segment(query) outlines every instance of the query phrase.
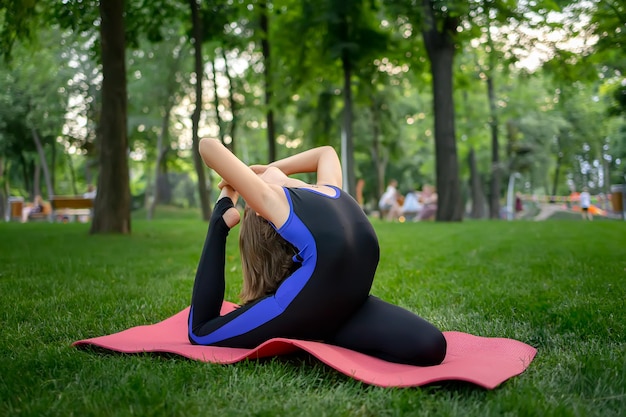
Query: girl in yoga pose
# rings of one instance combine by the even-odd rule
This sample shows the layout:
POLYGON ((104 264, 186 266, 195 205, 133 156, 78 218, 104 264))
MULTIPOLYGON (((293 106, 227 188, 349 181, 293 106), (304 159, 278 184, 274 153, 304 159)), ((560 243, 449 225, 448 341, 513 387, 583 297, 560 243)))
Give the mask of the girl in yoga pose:
POLYGON ((272 338, 279 337, 321 341, 351 349, 394 362, 424 366, 440 364, 446 352, 446 339, 436 327, 411 312, 369 295, 379 258, 378 241, 371 224, 356 201, 342 190, 342 172, 338 156, 332 147, 318 147, 267 165, 246 166, 217 140, 203 139, 200 144, 200 153, 205 163, 222 177, 221 192, 214 209, 195 279, 188 322, 188 333, 191 344, 252 348, 272 338), (224 275, 226 237, 230 229, 240 222, 239 212, 234 208, 239 195, 247 202, 240 233, 240 248, 243 270, 242 307, 220 317, 225 288, 224 275), (309 184, 289 176, 298 173, 316 173, 317 184, 309 184))

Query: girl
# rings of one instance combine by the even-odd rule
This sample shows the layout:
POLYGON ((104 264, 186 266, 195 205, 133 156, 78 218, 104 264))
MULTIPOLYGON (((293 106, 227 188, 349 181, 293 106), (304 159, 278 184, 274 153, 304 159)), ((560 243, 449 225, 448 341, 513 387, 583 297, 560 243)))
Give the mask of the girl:
POLYGON ((436 327, 409 311, 385 302, 369 294, 379 258, 378 241, 372 226, 356 201, 342 190, 342 172, 338 156, 331 146, 315 148, 267 165, 246 166, 217 140, 203 139, 200 144, 200 152, 205 163, 222 177, 220 197, 216 203, 194 283, 188 326, 189 341, 194 344, 252 348, 272 338, 281 337, 321 341, 355 350, 390 361, 423 366, 440 364, 446 352, 446 339, 436 327), (219 315, 224 293, 225 243, 229 230, 239 222, 239 212, 233 207, 240 194, 247 204, 240 232, 240 247, 243 269, 242 307, 224 316, 219 315), (309 184, 289 176, 298 173, 316 173, 316 184, 309 184))

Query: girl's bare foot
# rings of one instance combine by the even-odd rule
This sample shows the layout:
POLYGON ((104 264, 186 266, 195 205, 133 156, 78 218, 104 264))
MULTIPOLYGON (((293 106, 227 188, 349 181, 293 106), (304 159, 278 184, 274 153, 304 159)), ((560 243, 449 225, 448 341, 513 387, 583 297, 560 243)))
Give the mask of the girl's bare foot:
POLYGON ((230 207, 222 216, 224 221, 227 226, 231 229, 239 223, 240 219, 240 214, 238 210, 234 207, 230 207))
MULTIPOLYGON (((225 212, 222 216, 225 223, 231 229, 235 226, 240 222, 240 214, 236 207, 232 207, 225 212)), ((239 195, 231 186, 227 184, 222 181, 220 184, 221 188, 220 194, 217 201, 218 201, 225 197, 230 198, 234 206, 236 206, 238 199, 239 195)))

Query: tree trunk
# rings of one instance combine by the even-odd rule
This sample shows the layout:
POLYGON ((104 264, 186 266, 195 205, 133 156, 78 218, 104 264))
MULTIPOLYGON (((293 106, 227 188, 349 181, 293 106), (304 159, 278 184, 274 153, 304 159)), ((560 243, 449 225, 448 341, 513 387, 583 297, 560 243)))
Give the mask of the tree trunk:
MULTIPOLYGON (((152 220, 154 217, 155 210, 160 198, 160 187, 159 180, 161 176, 163 161, 167 152, 167 148, 163 144, 167 142, 168 137, 171 109, 171 107, 168 107, 165 112, 162 121, 161 131, 157 137, 157 145, 156 149, 157 157, 155 163, 154 179, 153 198, 148 208, 147 215, 147 220, 152 220)), ((169 93, 167 99, 170 100, 169 93)), ((169 104, 165 105, 169 106, 169 104)))
POLYGON ((453 63, 455 46, 453 37, 457 27, 457 20, 449 17, 442 24, 440 33, 432 11, 431 0, 423 0, 423 7, 425 14, 425 25, 422 33, 431 65, 433 93, 433 104, 435 124, 436 179, 438 198, 437 221, 461 221, 463 209, 460 191, 460 184, 455 132, 455 116, 453 94, 453 63))
POLYGON ((72 158, 70 154, 66 154, 67 162, 68 160, 67 164, 69 171, 70 177, 70 181, 73 193, 76 195, 78 194, 76 183, 76 177, 75 170, 72 158))
MULTIPOLYGON (((560 149, 560 138, 561 137, 557 136, 557 152, 555 172, 554 175, 551 196, 556 196, 557 194, 560 171, 562 163, 562 153, 560 149)), ((552 198, 551 201, 553 200, 552 198)))
POLYGON ((502 172, 499 159, 498 119, 495 98, 494 83, 492 75, 493 72, 490 68, 487 78, 487 86, 490 111, 490 119, 489 123, 490 127, 491 135, 492 148, 490 192, 489 201, 490 219, 500 219, 500 205, 501 178, 502 172))
POLYGON ((53 168, 56 166, 57 150, 56 142, 53 139, 52 144, 50 150, 50 157, 51 163, 48 165, 52 168, 49 171, 50 178, 50 182, 53 192, 53 194, 56 187, 56 178, 55 171, 57 171, 53 168))
MULTIPOLYGON (((37 131, 34 127, 31 130, 32 136, 38 153, 40 164, 38 165, 42 168, 44 175, 44 180, 46 184, 47 192, 49 201, 54 194, 54 191, 50 171, 42 144, 37 131)), ((34 192, 40 191, 39 186, 34 192)))
POLYGON ((610 186, 611 186, 610 182, 610 167, 609 162, 606 157, 606 153, 605 155, 603 151, 601 161, 602 159, 602 163, 604 186, 603 188, 605 196, 609 196, 611 195, 610 186))
POLYGON ((165 149, 162 149, 162 155, 159 159, 161 160, 159 164, 159 168, 154 170, 157 174, 155 187, 155 198, 156 196, 155 211, 157 205, 167 205, 171 203, 171 186, 168 175, 167 170, 167 155, 169 151, 166 147, 165 149))
POLYGON ((262 51, 264 59, 265 104, 266 108, 267 128, 268 152, 268 162, 272 162, 276 160, 275 125, 273 107, 273 102, 272 98, 273 94, 271 59, 271 53, 269 39, 269 22, 267 8, 267 1, 263 0, 258 4, 261 10, 260 19, 261 41, 262 51))
POLYGON ((100 1, 100 28, 102 71, 103 77, 101 93, 102 99, 101 116, 98 131, 98 138, 100 166, 96 198, 94 204, 94 214, 90 232, 94 234, 99 233, 114 233, 129 234, 131 230, 131 219, 130 215, 131 199, 129 181, 127 124, 127 102, 125 52, 124 0, 119 0, 100 1))
POLYGON ((380 145, 373 145, 371 152, 375 170, 376 178, 376 198, 378 201, 386 189, 385 182, 385 173, 388 162, 388 156, 380 156, 380 149, 376 148, 380 145))
POLYGON ((382 147, 380 141, 380 120, 376 103, 373 97, 371 103, 371 112, 372 134, 373 139, 372 144, 371 153, 376 175, 376 195, 377 201, 381 197, 385 189, 385 172, 388 160, 388 154, 385 148, 382 147))
POLYGON ((203 220, 208 221, 211 216, 211 208, 209 204, 209 197, 207 187, 205 171, 203 162, 199 152, 199 139, 198 134, 199 122, 202 109, 202 87, 203 73, 202 50, 202 24, 199 14, 199 6, 196 0, 189 0, 191 10, 193 31, 192 36, 194 44, 194 52, 195 62, 194 69, 196 77, 195 96, 195 108, 192 117, 192 134, 194 166, 198 177, 198 188, 203 220))
POLYGON ((489 122, 491 134, 492 150, 490 192, 489 199, 490 219, 500 219, 500 199, 502 170, 499 158, 499 144, 498 129, 499 121, 497 112, 494 75, 496 63, 495 48, 491 34, 491 18, 490 13, 492 5, 487 0, 484 4, 485 16, 487 20, 486 30, 487 36, 487 45, 489 48, 488 53, 489 66, 486 72, 487 76, 486 80, 490 117, 489 122))
POLYGON ((160 106, 163 111, 161 129, 157 137, 156 156, 154 171, 154 175, 153 198, 148 207, 147 214, 147 220, 153 219, 157 204, 162 203, 169 203, 171 200, 171 192, 169 182, 167 175, 167 162, 166 157, 170 149, 169 140, 169 130, 171 114, 175 102, 174 93, 178 87, 178 83, 176 79, 176 75, 179 69, 183 54, 179 51, 173 61, 169 61, 165 86, 164 102, 160 106))
POLYGON ((216 123, 218 127, 218 133, 220 141, 226 146, 230 149, 229 145, 225 143, 225 135, 222 118, 220 112, 219 107, 218 84, 217 79, 216 62, 216 58, 214 58, 211 64, 212 70, 213 83, 214 91, 214 107, 216 123))
POLYGON ((470 170, 470 188, 472 204, 471 209, 471 217, 475 219, 480 219, 485 217, 485 198, 479 173, 477 168, 474 148, 472 147, 470 150, 468 157, 468 162, 470 170))
POLYGON ((25 158, 23 152, 20 152, 19 157, 21 168, 21 173, 23 181, 24 187, 27 190, 31 193, 31 198, 33 197, 32 195, 31 180, 29 172, 33 171, 29 169, 28 163, 25 158))
POLYGON ((341 136, 341 154, 343 173, 343 178, 344 182, 343 189, 348 193, 354 196, 356 186, 356 182, 354 168, 354 154, 352 123, 353 119, 352 98, 351 82, 352 68, 352 63, 347 51, 343 51, 342 61, 344 80, 343 95, 344 101, 343 118, 341 136))
POLYGON ((4 157, 0 154, 0 219, 4 219, 4 211, 6 207, 9 196, 7 184, 7 181, 5 181, 4 168, 4 157))
POLYGON ((35 161, 34 165, 33 184, 33 188, 31 191, 32 198, 34 201, 34 197, 38 195, 41 195, 41 187, 40 182, 41 172, 40 163, 35 161))
POLYGON ((236 102, 234 98, 234 80, 230 75, 227 57, 224 46, 221 49, 225 67, 224 71, 229 83, 229 102, 231 113, 231 120, 229 132, 229 135, 231 139, 230 146, 230 150, 235 154, 236 148, 235 143, 236 145, 235 137, 237 117, 237 106, 236 102))

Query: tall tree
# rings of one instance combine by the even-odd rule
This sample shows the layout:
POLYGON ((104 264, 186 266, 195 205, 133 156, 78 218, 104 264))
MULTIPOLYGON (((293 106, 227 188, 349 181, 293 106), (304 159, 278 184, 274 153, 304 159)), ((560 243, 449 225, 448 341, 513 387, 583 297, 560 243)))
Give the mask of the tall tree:
POLYGON ((174 108, 179 105, 183 97, 188 91, 186 83, 190 71, 182 67, 188 62, 190 47, 186 38, 180 36, 180 25, 163 30, 164 40, 158 43, 142 42, 139 49, 129 54, 128 73, 132 75, 129 85, 129 139, 131 148, 144 147, 147 165, 153 164, 153 172, 150 190, 146 190, 146 196, 150 196, 147 209, 147 219, 153 219, 157 204, 170 204, 172 199, 171 179, 168 172, 172 154, 172 143, 170 129, 174 108), (148 158, 154 154, 153 162, 148 158), (156 84, 161 88, 153 88, 156 84))
POLYGON ((98 183, 98 195, 96 199, 91 233, 130 233, 130 188, 128 182, 128 142, 126 128, 126 82, 124 50, 127 42, 132 45, 136 43, 139 34, 145 33, 151 40, 158 40, 162 23, 169 19, 179 17, 178 4, 164 0, 151 2, 148 10, 143 2, 132 0, 114 0, 103 2, 92 0, 68 0, 63 2, 45 1, 37 3, 27 0, 19 0, 15 2, 0 2, 0 11, 17 10, 9 25, 0 27, 0 41, 2 45, 10 47, 13 38, 28 38, 42 26, 59 24, 76 32, 84 32, 92 35, 90 42, 99 48, 103 78, 101 115, 98 128, 98 149, 106 154, 100 154, 100 177, 98 183), (3 3, 13 3, 14 8, 3 3), (99 30, 99 37, 94 33, 99 30))
POLYGON ((436 180, 438 196, 438 206, 436 220, 441 221, 461 221, 463 212, 463 208, 460 190, 460 184, 456 142, 454 101, 453 94, 453 62, 455 53, 457 28, 460 22, 459 16, 438 5, 436 1, 430 0, 423 0, 424 19, 422 27, 422 34, 431 65, 433 96, 434 123, 436 158, 436 180))
POLYGON ((291 55, 297 64, 290 70, 290 76, 295 80, 296 85, 304 83, 307 78, 318 84, 326 85, 327 81, 338 82, 341 86, 343 105, 341 116, 341 131, 340 135, 342 167, 344 171, 344 189, 354 195, 356 184, 354 160, 353 125, 354 114, 353 91, 358 78, 357 69, 362 65, 369 65, 376 58, 380 58, 387 49, 388 35, 381 30, 378 22, 374 3, 366 0, 329 0, 319 1, 308 0, 300 2, 301 13, 293 15, 293 21, 285 25, 281 44, 286 51, 297 51, 298 57, 291 55), (301 35, 294 38, 293 31, 301 35))
POLYGON ((468 156, 468 163, 470 170, 470 176, 469 181, 472 194, 470 215, 472 218, 479 219, 484 217, 484 209, 485 205, 484 198, 484 194, 482 190, 482 184, 479 172, 476 166, 475 148, 471 147, 468 156))
POLYGON ((276 161, 276 138, 273 104, 273 84, 272 79, 273 75, 272 70, 272 53, 270 45, 270 23, 268 7, 268 0, 261 0, 259 3, 260 12, 259 13, 259 25, 261 40, 261 46, 263 57, 264 98, 265 110, 266 113, 268 153, 268 162, 276 161))
POLYGON ((243 12, 241 5, 224 2, 220 0, 204 0, 201 7, 203 40, 212 59, 212 76, 215 123, 218 127, 220 140, 234 153, 236 148, 236 139, 235 135, 237 120, 236 81, 237 76, 231 76, 231 59, 235 62, 239 60, 238 55, 241 48, 245 49, 250 43, 252 31, 245 30, 239 31, 245 21, 252 20, 249 24, 254 27, 258 26, 254 18, 248 19, 249 11, 243 12), (225 77, 228 83, 228 100, 223 100, 220 91, 224 88, 219 81, 225 77))
POLYGON ((36 154, 36 165, 43 174, 46 188, 36 186, 32 192, 48 198, 55 194, 55 173, 57 142, 57 138, 62 135, 68 111, 68 105, 65 87, 73 75, 73 71, 65 66, 63 56, 69 51, 65 45, 71 41, 65 32, 44 30, 36 36, 37 47, 17 42, 10 63, 0 58, 0 82, 7 87, 0 96, 0 154, 7 156, 16 164, 21 165, 21 159, 16 157, 20 154, 36 154))
POLYGON ((455 126, 455 113, 453 91, 453 67, 455 51, 458 45, 458 29, 463 17, 468 13, 468 6, 465 2, 428 0, 400 0, 390 4, 391 10, 396 10, 409 18, 416 32, 421 33, 429 61, 432 80, 436 171, 436 184, 438 195, 438 208, 436 217, 437 221, 462 221, 463 207, 460 185, 455 126))
POLYGON ((485 25, 487 40, 487 52, 488 62, 486 72, 487 93, 490 113, 489 122, 491 137, 491 176, 489 198, 489 208, 490 218, 495 219, 500 219, 500 203, 502 168, 500 163, 499 130, 499 117, 496 104, 496 89, 495 84, 497 56, 492 33, 493 28, 491 16, 493 0, 485 0, 483 3, 483 10, 486 21, 485 25))
POLYGON ((224 74, 228 81, 228 88, 229 94, 228 99, 231 115, 231 119, 228 134, 230 141, 228 145, 229 149, 234 153, 237 151, 236 142, 236 133, 238 118, 238 104, 235 98, 235 82, 234 78, 230 73, 230 64, 226 53, 225 48, 221 48, 223 63, 224 61, 224 74))
POLYGON ((131 232, 129 172, 128 161, 127 114, 127 104, 125 50, 124 1, 119 0, 100 1, 100 38, 103 80, 102 85, 102 104, 100 124, 98 132, 98 142, 100 158, 100 173, 98 179, 97 195, 94 204, 94 215, 90 231, 94 233, 118 233, 127 234, 131 232))
POLYGON ((192 117, 192 129, 193 157, 196 173, 198 177, 198 189, 200 200, 203 220, 209 221, 211 214, 211 208, 209 204, 209 198, 204 165, 199 152, 199 139, 198 132, 203 100, 203 90, 202 81, 204 77, 202 50, 202 21, 200 17, 200 7, 197 0, 189 0, 191 12, 192 30, 192 36, 194 52, 195 94, 195 100, 194 111, 192 117))

